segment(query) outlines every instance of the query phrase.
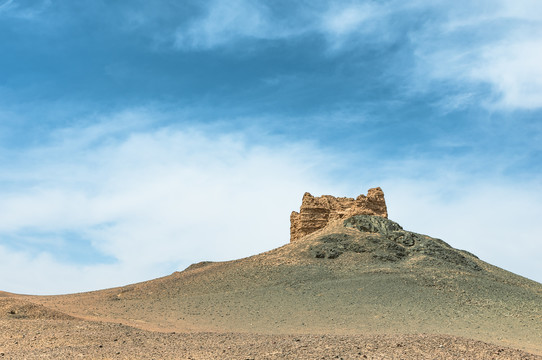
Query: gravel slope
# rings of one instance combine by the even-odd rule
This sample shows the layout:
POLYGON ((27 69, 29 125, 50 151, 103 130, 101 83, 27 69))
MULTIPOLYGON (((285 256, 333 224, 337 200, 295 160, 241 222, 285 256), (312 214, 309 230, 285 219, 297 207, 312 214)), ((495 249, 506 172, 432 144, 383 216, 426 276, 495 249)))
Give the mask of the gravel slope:
POLYGON ((438 335, 352 335, 348 336, 328 335, 268 335, 229 333, 163 333, 146 331, 117 324, 82 321, 50 320, 18 320, 12 321, 0 320, 0 359, 72 359, 76 358, 97 359, 200 359, 204 360, 219 359, 397 359, 541 359, 542 357, 516 350, 458 337, 438 335))

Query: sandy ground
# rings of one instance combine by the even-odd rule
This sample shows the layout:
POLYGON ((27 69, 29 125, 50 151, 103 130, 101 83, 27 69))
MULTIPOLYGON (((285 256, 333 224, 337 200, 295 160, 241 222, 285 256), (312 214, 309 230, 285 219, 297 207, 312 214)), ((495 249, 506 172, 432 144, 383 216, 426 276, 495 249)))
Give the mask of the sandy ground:
POLYGON ((71 320, 0 320, 0 359, 7 359, 200 359, 381 359, 542 359, 542 357, 525 353, 521 351, 457 337, 438 335, 362 335, 352 336, 314 335, 267 335, 232 333, 165 333, 146 331, 118 324, 71 320))

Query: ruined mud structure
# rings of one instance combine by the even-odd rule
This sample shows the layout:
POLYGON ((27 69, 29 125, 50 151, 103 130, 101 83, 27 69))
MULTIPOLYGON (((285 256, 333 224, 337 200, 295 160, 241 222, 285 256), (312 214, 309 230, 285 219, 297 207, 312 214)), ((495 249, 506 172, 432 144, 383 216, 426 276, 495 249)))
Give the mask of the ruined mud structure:
POLYGON ((335 220, 344 219, 357 215, 375 215, 387 218, 387 209, 382 189, 378 187, 368 190, 367 196, 363 195, 359 195, 356 199, 344 197, 336 197, 328 195, 324 195, 319 197, 314 197, 308 192, 304 194, 299 212, 293 211, 290 217, 291 224, 290 231, 291 236, 289 241, 293 242, 313 232, 325 227, 328 223, 335 220))

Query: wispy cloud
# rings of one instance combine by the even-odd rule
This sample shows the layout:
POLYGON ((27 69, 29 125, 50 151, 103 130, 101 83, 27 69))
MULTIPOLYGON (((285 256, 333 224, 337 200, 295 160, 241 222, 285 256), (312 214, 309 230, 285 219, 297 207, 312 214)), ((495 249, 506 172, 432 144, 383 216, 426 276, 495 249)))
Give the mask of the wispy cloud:
POLYGON ((542 40, 538 40, 542 37, 542 22, 540 32, 532 39, 521 38, 517 40, 509 39, 494 46, 490 46, 482 50, 481 56, 479 60, 468 73, 471 79, 478 80, 491 84, 499 96, 496 105, 508 108, 538 109, 542 107, 542 66, 542 40))
POLYGON ((359 32, 363 24, 378 16, 378 9, 375 5, 367 3, 363 4, 350 4, 346 5, 342 4, 338 5, 332 5, 330 9, 324 14, 322 24, 322 30, 336 36, 343 36, 348 35, 354 32, 359 32))
POLYGON ((248 38, 261 39, 271 39, 281 37, 284 31, 273 25, 268 10, 264 4, 258 1, 236 0, 231 1, 215 0, 207 5, 203 17, 196 19, 181 27, 177 30, 175 40, 175 45, 180 48, 199 49, 209 49, 215 47, 237 42, 240 39, 248 38))
POLYGON ((443 22, 430 22, 419 31, 412 34, 411 38, 414 44, 420 70, 419 75, 429 75, 429 79, 451 81, 462 84, 479 84, 489 86, 493 94, 485 98, 485 106, 509 109, 537 109, 542 107, 542 78, 539 64, 542 60, 542 44, 539 39, 542 34, 542 20, 539 14, 542 10, 540 3, 529 1, 521 4, 507 0, 503 0, 493 4, 490 8, 473 4, 466 6, 472 10, 467 13, 463 12, 455 12, 448 6, 442 7, 442 12, 449 15, 443 22))
POLYGON ((391 13, 387 6, 371 2, 340 1, 342 2, 330 2, 322 13, 317 15, 318 20, 313 24, 315 25, 311 30, 321 35, 326 41, 328 49, 340 57, 341 50, 351 50, 354 48, 362 48, 368 43, 374 43, 381 42, 381 45, 385 45, 392 37, 393 32, 388 26, 388 20, 391 13))
POLYGON ((102 124, 61 130, 54 134, 54 143, 29 150, 14 164, 3 164, 3 169, 9 169, 10 182, 19 184, 2 190, 0 208, 0 237, 4 241, 2 251, 19 263, 16 268, 43 266, 51 267, 41 271, 51 273, 71 266, 53 253, 59 249, 47 242, 57 234, 70 233, 79 235, 65 244, 74 248, 89 244, 78 243, 78 239, 85 239, 96 252, 116 260, 114 264, 72 265, 71 273, 78 273, 84 278, 95 277, 100 280, 84 283, 73 277, 60 284, 56 282, 42 282, 24 272, 15 276, 8 268, 9 263, 3 262, 0 278, 4 290, 23 292, 56 292, 89 290, 93 287, 109 287, 158 275, 155 269, 170 271, 181 269, 192 262, 205 259, 223 260, 245 256, 278 246, 288 241, 288 214, 297 204, 303 191, 328 192, 331 187, 317 175, 328 157, 310 145, 302 143, 255 145, 241 133, 205 133, 198 129, 166 127, 143 131, 125 130, 124 136, 118 136, 118 128, 113 121, 102 124), (30 241, 27 236, 33 232, 41 235, 32 241, 33 252, 23 252, 11 241, 30 241), (125 275, 113 277, 114 271, 125 275), (113 271, 109 276, 101 276, 108 271, 113 271), (15 284, 6 289, 5 284, 15 284))
POLYGON ((215 48, 235 45, 239 40, 287 40, 294 39, 310 34, 317 34, 325 37, 330 48, 336 49, 348 38, 357 33, 368 33, 377 29, 376 25, 383 17, 384 7, 365 2, 354 2, 350 1, 305 3, 301 6, 295 6, 287 12, 279 10, 271 4, 259 1, 251 1, 241 0, 229 1, 215 0, 207 4, 203 9, 203 15, 188 22, 177 29, 175 36, 175 44, 177 48, 207 50, 215 48))
MULTIPOLYGON (((508 0, 502 0, 487 6, 482 3, 445 4, 422 0, 406 4, 396 1, 380 4, 364 1, 319 2, 295 8, 295 12, 299 17, 298 21, 285 20, 276 16, 273 9, 262 2, 239 0, 227 2, 216 0, 208 4, 204 11, 204 15, 178 28, 175 43, 178 48, 209 50, 218 47, 234 46, 240 40, 247 39, 260 40, 264 39, 289 40, 309 35, 317 35, 327 43, 327 50, 340 57, 341 50, 363 52, 367 43, 385 46, 398 42, 397 46, 409 46, 419 70, 411 80, 413 87, 423 86, 424 91, 430 91, 435 85, 432 81, 446 80, 467 86, 489 85, 494 93, 485 98, 486 105, 514 109, 536 109, 542 107, 542 86, 540 73, 542 24, 540 3, 533 1, 519 3, 508 0)), ((395 74, 399 78, 405 75, 395 74)))
POLYGON ((390 217, 408 229, 443 238, 454 246, 466 249, 495 264, 538 280, 542 271, 534 255, 539 247, 536 239, 540 230, 534 217, 542 211, 542 200, 537 197, 542 191, 535 182, 522 183, 522 188, 493 172, 490 182, 474 179, 468 174, 485 160, 467 157, 419 158, 415 153, 400 160, 377 159, 358 153, 324 150, 311 144, 264 135, 258 139, 250 138, 250 132, 236 131, 225 132, 211 126, 157 126, 152 119, 164 116, 149 110, 140 109, 99 117, 100 121, 55 130, 44 143, 26 150, 14 162, 2 158, 2 184, 0 208, 0 255, 7 260, 0 263, 0 282, 2 290, 30 293, 61 293, 116 286, 160 276, 202 260, 226 260, 250 255, 285 244, 289 238, 289 213, 299 207, 300 197, 306 190, 318 195, 355 196, 373 186, 383 186, 388 200, 390 217), (84 260, 70 259, 84 250, 96 255, 84 260), (531 249, 527 253, 516 249, 531 249))
POLYGON ((12 7, 14 6, 14 0, 5 0, 1 3, 0 4, 0 13, 7 11, 12 7))
POLYGON ((30 5, 22 3, 21 1, 9 0, 2 0, 0 3, 0 16, 3 15, 22 19, 31 20, 35 18, 41 14, 51 4, 51 0, 45 0, 34 2, 30 5))

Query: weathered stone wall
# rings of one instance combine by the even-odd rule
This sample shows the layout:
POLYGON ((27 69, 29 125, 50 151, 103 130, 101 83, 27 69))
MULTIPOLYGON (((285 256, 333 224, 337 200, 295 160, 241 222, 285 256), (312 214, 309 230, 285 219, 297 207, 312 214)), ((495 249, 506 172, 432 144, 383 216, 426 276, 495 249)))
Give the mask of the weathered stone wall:
POLYGON ((356 199, 352 198, 342 197, 337 198, 329 195, 325 195, 318 197, 314 197, 308 192, 304 194, 299 213, 294 211, 290 215, 291 227, 290 231, 291 235, 290 241, 293 242, 311 233, 324 227, 331 221, 350 217, 356 215, 377 215, 387 218, 387 209, 383 192, 380 187, 368 189, 367 196, 363 195, 359 195, 356 199))

